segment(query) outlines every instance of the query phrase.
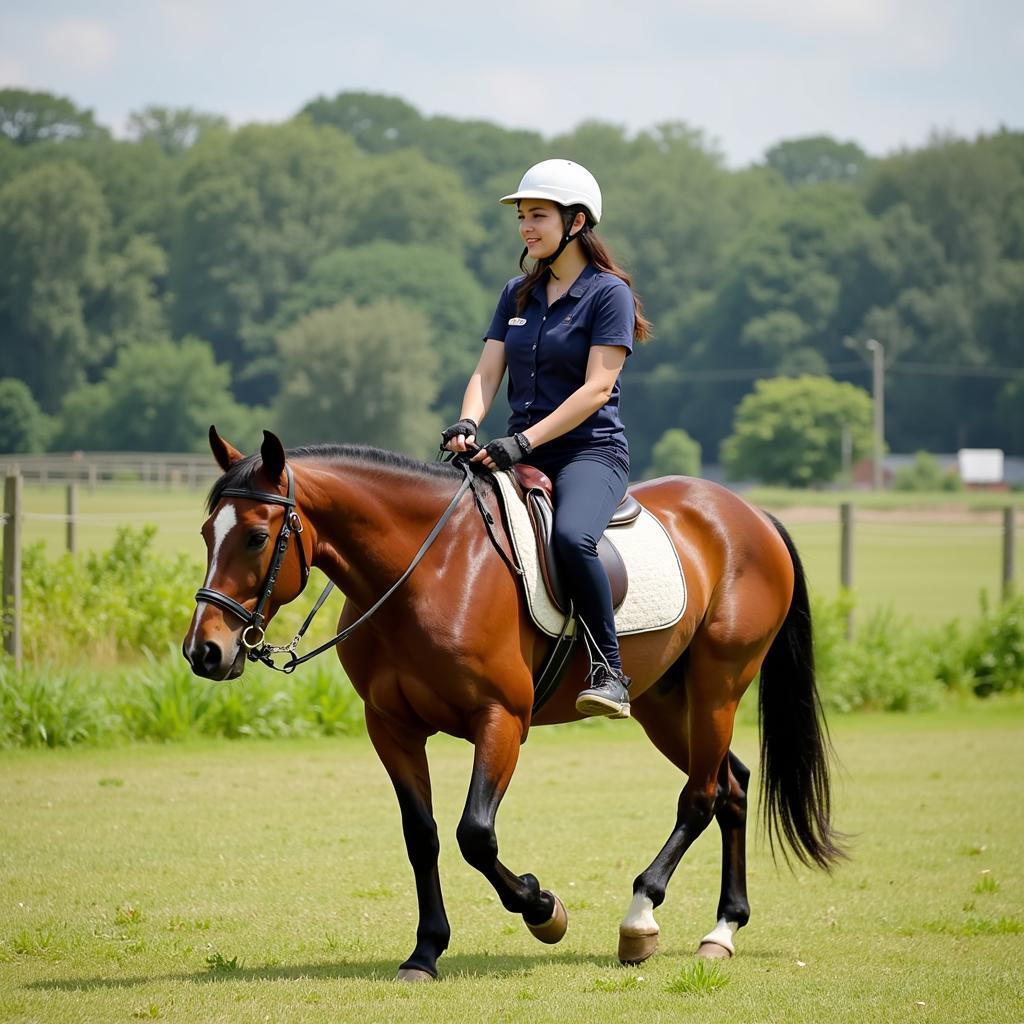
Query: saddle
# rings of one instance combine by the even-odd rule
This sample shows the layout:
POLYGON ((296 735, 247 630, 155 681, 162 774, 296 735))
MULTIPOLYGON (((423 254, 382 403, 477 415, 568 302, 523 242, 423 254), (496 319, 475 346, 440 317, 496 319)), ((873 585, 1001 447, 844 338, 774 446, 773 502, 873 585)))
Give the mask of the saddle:
MULTIPOLYGON (((556 608, 564 614, 568 615, 571 605, 560 576, 557 557, 553 545, 553 485, 549 477, 534 467, 520 463, 513 467, 514 477, 527 509, 536 539, 539 564, 546 590, 556 608)), ((628 578, 626 566, 619 552, 606 536, 601 536, 597 546, 597 553, 611 585, 613 609, 619 609, 626 597, 628 586, 628 578)), ((628 492, 614 511, 608 529, 633 523, 640 515, 643 506, 628 492)))

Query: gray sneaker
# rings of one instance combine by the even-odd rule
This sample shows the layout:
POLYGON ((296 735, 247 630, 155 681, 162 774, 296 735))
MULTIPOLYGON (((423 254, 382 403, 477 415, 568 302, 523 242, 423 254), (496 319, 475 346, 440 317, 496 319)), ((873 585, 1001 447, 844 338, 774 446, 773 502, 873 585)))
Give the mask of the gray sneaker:
POLYGON ((583 716, 603 716, 615 719, 630 718, 630 705, 628 689, 631 680, 620 671, 599 663, 593 667, 588 680, 590 686, 579 693, 575 707, 583 716))

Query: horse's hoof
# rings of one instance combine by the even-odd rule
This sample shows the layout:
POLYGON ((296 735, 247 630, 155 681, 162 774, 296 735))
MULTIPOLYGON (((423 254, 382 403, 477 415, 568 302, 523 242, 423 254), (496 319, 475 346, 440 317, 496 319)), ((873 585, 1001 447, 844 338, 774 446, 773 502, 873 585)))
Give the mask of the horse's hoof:
POLYGON ((396 978, 397 981, 418 983, 419 982, 431 982, 435 980, 434 976, 428 972, 422 969, 401 967, 398 971, 396 978))
POLYGON ((697 957, 708 960, 727 959, 731 958, 734 954, 729 949, 715 942, 703 941, 696 953, 697 957))
POLYGON ((557 895, 549 892, 554 902, 553 914, 549 920, 538 925, 534 925, 526 922, 529 931, 542 942, 548 944, 558 943, 565 935, 567 928, 567 913, 563 903, 557 895))
POLYGON ((642 963, 652 956, 657 951, 659 938, 658 933, 635 935, 625 933, 620 930, 618 949, 618 957, 621 964, 628 965, 636 965, 642 963))

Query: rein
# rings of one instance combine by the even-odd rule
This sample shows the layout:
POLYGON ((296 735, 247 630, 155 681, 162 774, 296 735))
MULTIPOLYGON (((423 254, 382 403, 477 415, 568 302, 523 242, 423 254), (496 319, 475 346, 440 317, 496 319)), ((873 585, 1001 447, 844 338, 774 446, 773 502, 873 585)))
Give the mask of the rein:
MULTIPOLYGON (((485 507, 475 485, 475 478, 467 460, 456 459, 465 476, 457 491, 404 572, 373 605, 356 620, 325 643, 301 656, 296 655, 297 645, 334 587, 333 581, 328 583, 290 644, 275 646, 265 642, 263 611, 275 584, 292 533, 301 534, 302 526, 295 508, 294 483, 291 467, 285 466, 288 484, 287 496, 266 492, 234 488, 226 488, 221 495, 285 506, 286 511, 274 553, 256 608, 251 612, 234 599, 211 588, 200 588, 195 595, 195 601, 206 601, 232 613, 247 623, 241 637, 249 661, 260 661, 276 671, 291 673, 300 665, 334 647, 369 619, 414 571, 452 514, 467 490, 471 488, 490 535, 504 558, 517 573, 522 574, 522 570, 511 562, 494 537, 493 518, 485 507), (281 666, 274 663, 272 654, 285 653, 290 659, 281 666), (253 630, 258 631, 259 637, 250 639, 249 633, 253 630)), ((302 585, 304 589, 310 572, 300 540, 298 545, 303 574, 302 585)))

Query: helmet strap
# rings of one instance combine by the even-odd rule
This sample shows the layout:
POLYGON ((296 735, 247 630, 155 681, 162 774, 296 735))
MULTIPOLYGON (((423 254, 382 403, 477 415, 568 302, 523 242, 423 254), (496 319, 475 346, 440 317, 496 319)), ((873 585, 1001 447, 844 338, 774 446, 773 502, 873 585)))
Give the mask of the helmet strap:
POLYGON ((540 265, 548 268, 552 278, 559 280, 552 268, 552 264, 557 260, 570 242, 578 237, 586 228, 587 223, 585 219, 584 224, 576 234, 570 234, 570 227, 578 211, 577 207, 567 210, 563 223, 564 227, 564 235, 559 245, 553 254, 540 260, 540 265))

